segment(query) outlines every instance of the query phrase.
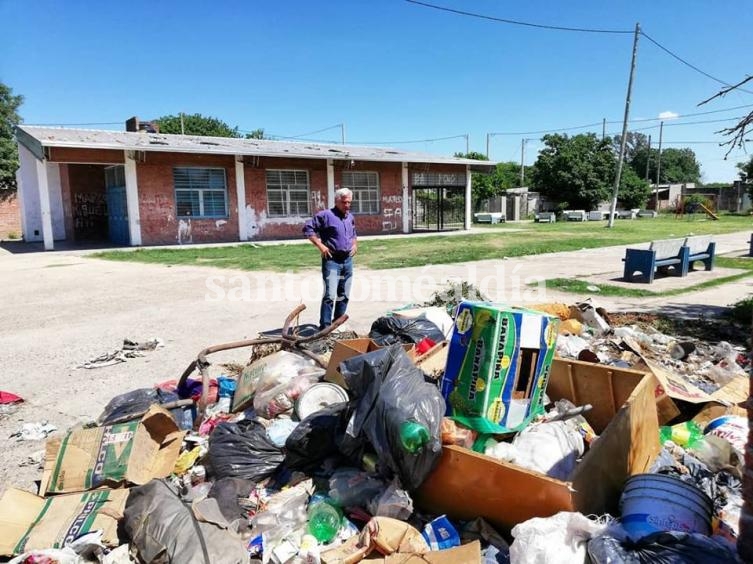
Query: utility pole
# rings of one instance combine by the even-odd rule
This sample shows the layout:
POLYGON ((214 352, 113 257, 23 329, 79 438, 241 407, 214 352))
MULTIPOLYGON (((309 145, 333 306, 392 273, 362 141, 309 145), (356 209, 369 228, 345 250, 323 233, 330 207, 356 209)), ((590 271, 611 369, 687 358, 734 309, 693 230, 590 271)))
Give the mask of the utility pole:
POLYGON ((470 152, 469 145, 469 134, 465 134, 464 136, 466 141, 466 154, 467 156, 470 152))
POLYGON ((345 144, 345 124, 343 123, 340 124, 341 132, 341 141, 344 146, 345 144))
POLYGON ((603 118, 602 127, 602 142, 605 138, 606 126, 606 118, 603 118))
POLYGON ((489 133, 487 133, 486 138, 486 155, 487 159, 489 159, 490 147, 490 138, 491 134, 489 133))
POLYGON ((659 141, 657 163, 656 190, 655 194, 656 196, 657 208, 658 212, 659 200, 659 187, 661 168, 662 137, 663 135, 663 120, 660 123, 660 128, 659 141))
MULTIPOLYGON (((645 182, 650 185, 649 173, 650 171, 651 147, 651 134, 648 137, 648 144, 646 164, 645 171, 645 182)), ((655 210, 658 211, 658 194, 655 194, 655 210)))
POLYGON ((181 135, 184 135, 184 119, 182 111, 180 114, 181 133, 181 135))
POLYGON ((624 162, 624 156, 626 144, 631 97, 634 74, 636 65, 636 61, 638 42, 640 31, 640 24, 636 22, 630 72, 627 91, 623 124, 620 148, 612 200, 611 211, 609 219, 608 227, 612 228, 614 224, 618 196, 622 170, 624 162))
POLYGON ((521 142, 521 159, 520 182, 520 186, 523 187, 525 182, 525 144, 527 139, 523 138, 521 142))

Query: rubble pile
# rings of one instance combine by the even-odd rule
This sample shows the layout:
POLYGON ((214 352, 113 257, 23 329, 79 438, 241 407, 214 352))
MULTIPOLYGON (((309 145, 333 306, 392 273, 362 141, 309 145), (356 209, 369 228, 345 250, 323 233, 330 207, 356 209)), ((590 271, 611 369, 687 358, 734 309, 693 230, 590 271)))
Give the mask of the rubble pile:
POLYGON ((443 301, 432 306, 407 306, 374 320, 369 336, 287 327, 266 333, 261 340, 210 347, 178 378, 113 398, 95 422, 47 437, 39 495, 8 487, 0 502, 0 554, 14 563, 264 563, 349 564, 363 561, 391 563, 680 562, 734 562, 741 505, 741 480, 748 422, 741 404, 747 399, 749 359, 743 347, 666 334, 646 325, 618 325, 594 303, 541 304, 526 309, 464 299, 448 314, 443 301), (211 364, 206 355, 242 345, 252 347, 247 365, 232 371, 211 364))

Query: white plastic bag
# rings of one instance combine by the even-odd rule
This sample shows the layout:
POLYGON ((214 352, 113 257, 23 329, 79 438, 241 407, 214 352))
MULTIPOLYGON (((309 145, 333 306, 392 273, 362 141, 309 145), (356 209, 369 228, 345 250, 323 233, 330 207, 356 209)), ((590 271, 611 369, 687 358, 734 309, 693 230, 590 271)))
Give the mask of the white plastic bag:
POLYGON ((514 541, 510 547, 510 564, 578 564, 587 562, 587 544, 590 539, 600 534, 607 527, 607 523, 600 523, 589 519, 580 513, 562 512, 548 518, 534 518, 515 526, 512 530, 514 541))
POLYGON ((521 466, 541 472, 553 478, 566 481, 574 470, 578 459, 584 452, 584 443, 581 434, 560 420, 555 422, 543 423, 529 426, 518 434, 513 441, 514 455, 512 462, 521 466))

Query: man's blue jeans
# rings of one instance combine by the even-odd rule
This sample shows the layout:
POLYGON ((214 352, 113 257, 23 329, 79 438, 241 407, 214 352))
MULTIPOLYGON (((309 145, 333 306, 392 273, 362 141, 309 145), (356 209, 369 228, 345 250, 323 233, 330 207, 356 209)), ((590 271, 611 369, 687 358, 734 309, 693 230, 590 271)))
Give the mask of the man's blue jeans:
POLYGON ((322 273, 324 284, 324 292, 321 304, 320 315, 320 330, 331 325, 333 320, 338 318, 345 314, 347 308, 352 281, 353 267, 353 260, 351 256, 342 260, 322 259, 322 273))

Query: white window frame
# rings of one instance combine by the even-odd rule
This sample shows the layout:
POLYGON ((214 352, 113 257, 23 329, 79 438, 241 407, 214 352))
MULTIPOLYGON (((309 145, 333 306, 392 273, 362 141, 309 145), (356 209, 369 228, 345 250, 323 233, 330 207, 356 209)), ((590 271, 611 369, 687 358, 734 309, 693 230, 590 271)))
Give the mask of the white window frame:
POLYGON ((376 215, 380 213, 381 194, 379 173, 374 171, 343 171, 342 176, 343 183, 342 186, 351 190, 353 194, 353 199, 351 208, 351 212, 355 215, 376 215), (361 175, 372 176, 376 180, 374 187, 368 183, 360 185, 356 184, 354 176, 361 175), (373 204, 373 209, 364 209, 366 203, 373 204), (371 196, 373 192, 373 197, 364 198, 365 193, 371 196))
POLYGON ((301 169, 266 169, 265 174, 267 205, 267 213, 268 217, 307 217, 311 215, 310 178, 309 171, 301 169), (270 193, 278 193, 282 196, 279 200, 275 199, 273 203, 277 204, 281 203, 283 207, 282 213, 277 212, 272 210, 270 205, 273 201, 270 197, 270 193), (305 209, 302 210, 303 200, 296 200, 293 202, 290 197, 292 192, 304 192, 304 185, 306 194, 305 203, 305 209), (282 173, 293 173, 293 182, 283 182, 282 173), (271 182, 270 175, 278 175, 276 182, 271 182), (301 174, 305 175, 305 186, 301 181, 301 174), (291 211, 292 208, 291 204, 295 204, 295 210, 291 211))
POLYGON ((228 196, 226 170, 222 167, 177 166, 173 167, 173 182, 176 210, 176 214, 179 219, 185 218, 194 219, 215 219, 228 217, 228 196), (219 188, 197 185, 199 186, 178 187, 177 182, 177 176, 176 172, 180 170, 198 170, 221 171, 222 175, 223 187, 219 188), (196 193, 198 197, 199 211, 199 215, 181 215, 178 211, 178 192, 196 193), (222 193, 224 202, 224 209, 222 214, 206 214, 204 208, 204 199, 205 193, 222 193))

